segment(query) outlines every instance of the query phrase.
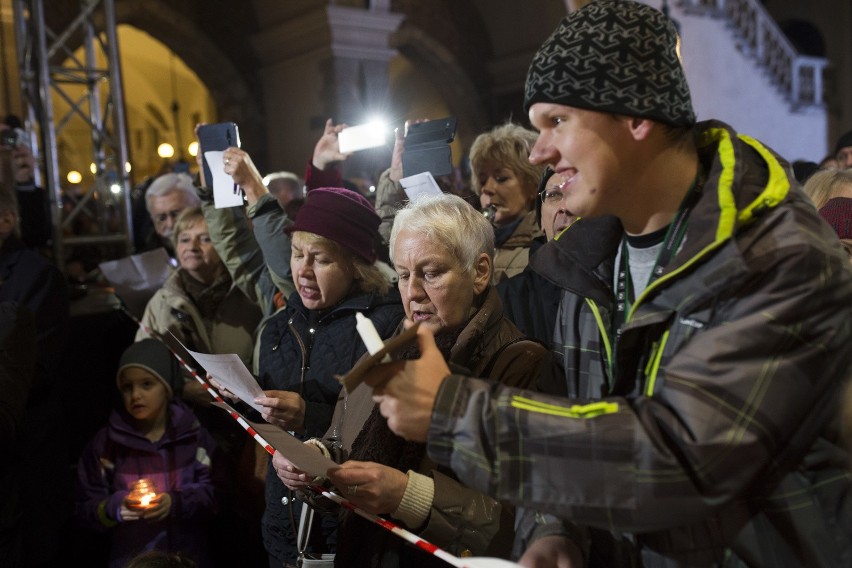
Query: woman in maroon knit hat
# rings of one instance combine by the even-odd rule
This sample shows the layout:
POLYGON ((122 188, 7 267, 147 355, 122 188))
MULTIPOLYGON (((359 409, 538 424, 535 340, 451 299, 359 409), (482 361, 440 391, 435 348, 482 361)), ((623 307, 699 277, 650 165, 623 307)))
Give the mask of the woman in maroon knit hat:
MULTIPOLYGON (((335 376, 345 374, 367 350, 356 330, 355 313, 360 312, 371 319, 382 338, 390 337, 405 315, 399 294, 375 264, 380 219, 367 199, 358 193, 342 188, 318 188, 309 192, 293 223, 284 229, 291 239, 291 271, 296 291, 289 297, 286 306, 269 319, 259 337, 258 381, 266 396, 255 401, 264 408, 263 419, 305 439, 322 436, 328 428, 341 387, 335 376)), ((266 505, 262 523, 263 539, 271 565, 297 565, 297 551, 294 519, 299 519, 301 503, 294 499, 269 466, 266 481, 266 505)), ((316 539, 332 534, 336 524, 335 517, 323 518, 323 535, 315 534, 316 539)))

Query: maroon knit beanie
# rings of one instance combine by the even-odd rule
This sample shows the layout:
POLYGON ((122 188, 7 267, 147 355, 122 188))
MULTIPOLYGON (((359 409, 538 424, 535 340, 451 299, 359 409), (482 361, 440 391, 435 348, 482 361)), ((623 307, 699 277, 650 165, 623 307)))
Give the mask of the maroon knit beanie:
POLYGON ((830 199, 819 211, 819 214, 829 223, 838 235, 840 239, 852 239, 852 198, 838 197, 830 199))
POLYGON ((285 228, 284 232, 289 235, 296 231, 302 231, 316 234, 334 241, 370 263, 374 262, 376 258, 375 244, 379 238, 378 230, 381 220, 371 203, 361 194, 347 189, 327 187, 310 190, 304 203, 299 210, 293 223, 285 228))

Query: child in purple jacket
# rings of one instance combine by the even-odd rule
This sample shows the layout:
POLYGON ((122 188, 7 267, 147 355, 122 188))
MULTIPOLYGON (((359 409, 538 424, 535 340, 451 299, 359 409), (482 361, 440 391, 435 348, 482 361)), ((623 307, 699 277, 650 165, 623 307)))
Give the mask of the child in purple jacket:
POLYGON ((182 383, 181 372, 176 359, 160 340, 146 339, 132 344, 122 355, 117 374, 117 382, 124 408, 113 410, 106 426, 96 433, 83 452, 79 461, 76 498, 76 517, 86 525, 98 531, 109 531, 111 544, 109 567, 120 568, 141 551, 153 549, 180 553, 193 559, 202 568, 210 564, 206 531, 207 522, 216 511, 210 461, 215 445, 209 433, 201 427, 192 411, 174 395, 174 386, 182 383), (141 478, 152 481, 157 494, 146 498, 130 492, 141 478))

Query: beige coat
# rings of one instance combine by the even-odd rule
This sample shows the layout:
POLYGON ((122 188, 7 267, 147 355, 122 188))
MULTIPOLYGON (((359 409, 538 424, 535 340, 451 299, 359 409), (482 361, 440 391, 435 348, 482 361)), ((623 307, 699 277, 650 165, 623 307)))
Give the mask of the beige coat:
MULTIPOLYGON (((250 370, 254 341, 254 332, 261 318, 260 308, 246 297, 237 287, 232 285, 225 298, 222 302, 212 322, 205 322, 197 308, 183 289, 178 274, 183 269, 178 269, 166 281, 161 289, 156 292, 147 305, 141 321, 144 326, 166 340, 167 344, 175 348, 175 343, 168 333, 174 334, 181 343, 192 350, 204 353, 227 354, 237 354, 250 370)), ((150 336, 145 330, 140 329, 136 336, 136 341, 150 336)))

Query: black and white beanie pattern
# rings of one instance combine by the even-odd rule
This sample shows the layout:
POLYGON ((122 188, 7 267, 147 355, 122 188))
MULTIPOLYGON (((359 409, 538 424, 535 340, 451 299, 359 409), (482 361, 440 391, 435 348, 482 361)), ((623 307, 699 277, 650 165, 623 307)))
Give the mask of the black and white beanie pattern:
POLYGON ((596 0, 565 17, 553 33, 542 45, 534 56, 527 75, 524 106, 527 111, 535 102, 545 102, 610 113, 647 118, 676 126, 692 126, 695 122, 689 89, 676 49, 677 33, 673 23, 659 11, 645 4, 628 0, 596 0))

